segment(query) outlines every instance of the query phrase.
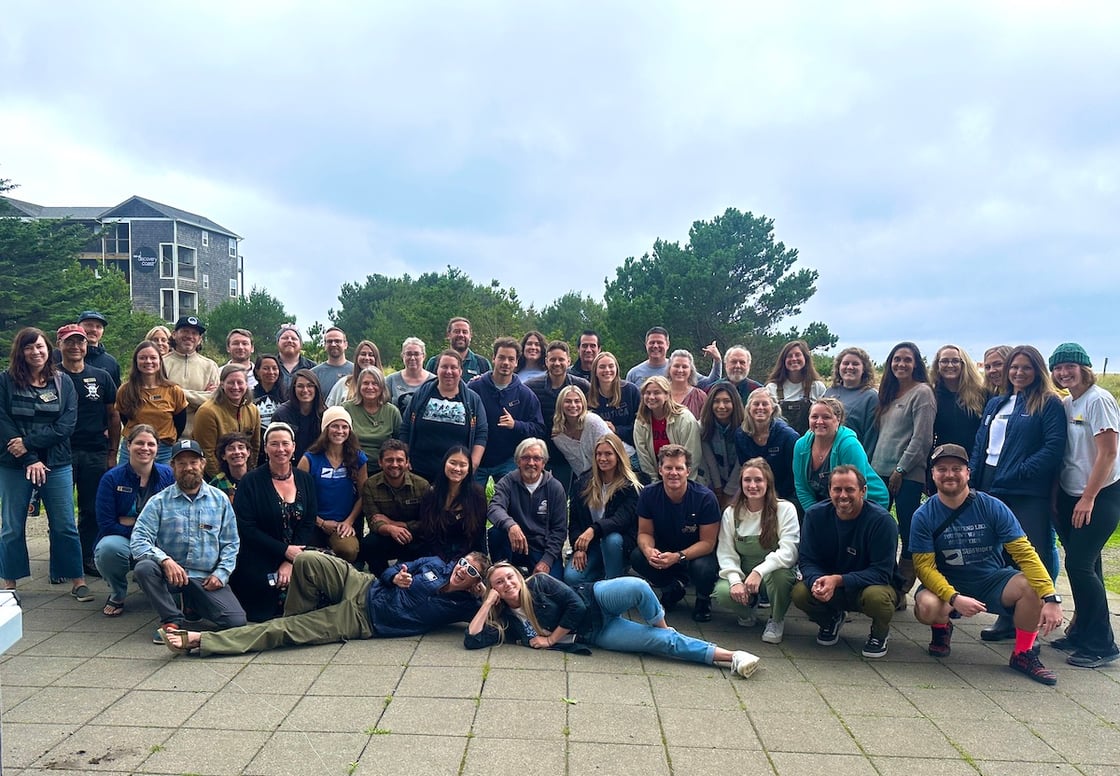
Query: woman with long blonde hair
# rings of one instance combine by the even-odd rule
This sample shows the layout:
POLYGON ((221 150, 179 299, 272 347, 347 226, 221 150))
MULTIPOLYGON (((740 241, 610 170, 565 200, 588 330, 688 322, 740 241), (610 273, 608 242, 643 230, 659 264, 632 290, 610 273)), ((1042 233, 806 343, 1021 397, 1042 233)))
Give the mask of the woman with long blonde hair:
POLYGON ((986 400, 986 394, 983 379, 975 364, 966 351, 957 345, 943 345, 937 352, 929 369, 929 383, 935 394, 936 406, 933 434, 933 447, 949 443, 959 445, 970 451, 974 443, 986 400))
POLYGON ((595 444, 597 440, 610 431, 605 421, 597 415, 588 411, 587 399, 580 386, 571 385, 562 388, 557 397, 556 409, 552 421, 552 442, 561 452, 571 468, 575 480, 592 468, 595 444))
POLYGON ((659 480, 657 461, 658 450, 666 444, 679 444, 687 449, 695 463, 689 478, 696 480, 700 472, 701 452, 699 423, 690 411, 672 399, 670 385, 666 378, 656 375, 647 379, 640 388, 641 403, 638 409, 634 429, 635 446, 642 471, 653 480, 659 480))
POLYGON ((573 552, 565 569, 565 581, 571 586, 622 576, 625 572, 630 553, 637 545, 637 501, 641 483, 631 468, 621 438, 608 431, 595 442, 593 452, 594 466, 578 479, 572 489, 569 510, 569 539, 573 552))

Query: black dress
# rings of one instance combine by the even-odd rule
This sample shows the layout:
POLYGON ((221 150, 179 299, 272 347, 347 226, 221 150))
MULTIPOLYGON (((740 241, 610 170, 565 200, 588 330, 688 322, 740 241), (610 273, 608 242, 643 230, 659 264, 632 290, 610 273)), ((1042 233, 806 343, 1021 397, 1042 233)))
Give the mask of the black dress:
POLYGON ((271 473, 267 464, 251 471, 240 481, 233 503, 240 539, 240 547, 236 568, 230 579, 230 586, 245 610, 249 621, 261 622, 281 614, 282 604, 281 590, 269 583, 269 575, 275 573, 284 559, 288 545, 318 545, 322 533, 316 530, 315 518, 318 513, 315 486, 310 474, 293 468, 297 499, 291 504, 283 503, 272 483, 271 473))

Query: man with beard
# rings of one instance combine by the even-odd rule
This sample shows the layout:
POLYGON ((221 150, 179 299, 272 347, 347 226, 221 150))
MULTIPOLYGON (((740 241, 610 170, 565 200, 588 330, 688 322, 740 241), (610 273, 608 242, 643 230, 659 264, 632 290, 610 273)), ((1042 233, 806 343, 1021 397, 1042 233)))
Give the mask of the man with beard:
MULTIPOLYGON (((464 382, 468 382, 482 374, 491 370, 492 366, 489 360, 471 351, 470 346, 472 339, 472 330, 470 321, 463 317, 452 317, 448 323, 447 332, 449 347, 461 356, 462 364, 462 378, 464 382)), ((439 358, 438 354, 429 358, 424 368, 428 371, 435 374, 439 358)))
POLYGON ((324 332, 324 344, 328 360, 316 366, 311 370, 319 380, 324 396, 329 394, 339 380, 352 375, 354 366, 346 357, 346 352, 348 344, 345 332, 337 326, 332 326, 324 332))
POLYGON ((117 387, 121 385, 121 374, 119 364, 115 358, 107 352, 101 341, 108 322, 104 315, 96 311, 84 311, 79 315, 78 322, 85 332, 88 345, 85 360, 87 365, 107 372, 117 387))
POLYGON ((799 562, 802 578, 792 589, 792 602, 818 625, 817 644, 830 647, 838 642, 847 611, 860 611, 872 619, 871 630, 861 652, 865 658, 879 658, 886 655, 890 624, 898 598, 896 550, 898 542, 898 527, 893 517, 881 506, 866 499, 867 488, 865 476, 857 467, 842 463, 833 469, 829 481, 830 500, 820 502, 809 509, 804 516, 799 562))
POLYGON ((392 567, 378 576, 359 572, 343 560, 318 552, 303 552, 296 557, 282 617, 216 632, 190 632, 174 629, 161 629, 164 643, 174 652, 196 652, 201 656, 241 654, 285 646, 332 643, 352 639, 416 636, 453 623, 471 620, 485 591, 482 581, 490 565, 485 556, 477 551, 451 562, 430 556, 392 567))
POLYGON ((511 337, 500 337, 493 342, 493 369, 469 382, 468 387, 478 394, 486 411, 488 426, 487 444, 475 476, 477 482, 484 487, 491 475, 496 483, 517 466, 513 456, 517 444, 527 437, 546 436, 546 424, 542 417, 540 404, 534 392, 527 387, 514 372, 520 355, 520 343, 511 337))
POLYGON ((1043 666, 1033 648, 1040 630, 1046 635, 1063 622, 1062 603, 1040 558, 1010 509, 995 497, 969 488, 968 452, 960 445, 942 444, 931 455, 932 478, 938 492, 915 511, 911 531, 911 543, 916 571, 923 585, 915 595, 915 618, 931 626, 932 636, 927 652, 934 657, 949 657, 953 627, 949 614, 955 610, 966 618, 984 612, 1014 616, 1015 644, 1009 663, 1011 668, 1041 683, 1054 686, 1058 677, 1043 666), (1004 550, 1015 560, 1021 571, 1005 562, 1004 550))
POLYGON ((529 574, 544 573, 563 581, 563 545, 567 537, 567 499, 565 489, 545 468, 548 458, 547 446, 542 439, 529 437, 516 447, 515 456, 518 468, 503 477, 496 485, 494 495, 488 507, 488 517, 492 525, 488 533, 490 552, 495 561, 506 560, 528 569, 529 574))
POLYGON ((249 330, 242 328, 234 328, 227 334, 226 345, 226 350, 230 357, 228 364, 239 366, 245 373, 247 382, 250 390, 256 386, 257 381, 253 373, 254 367, 253 357, 254 353, 253 335, 249 330))
POLYGON ((725 380, 733 385, 739 394, 745 407, 750 393, 764 385, 748 377, 751 366, 752 358, 750 351, 744 345, 733 345, 724 353, 724 364, 725 380))
MULTIPOLYGON (((293 374, 300 369, 314 369, 315 363, 302 354, 302 336, 298 328, 292 323, 287 323, 280 326, 277 335, 277 349, 280 365, 280 379, 285 391, 290 393, 293 374)), ((330 388, 321 384, 324 397, 330 388)))
MULTIPOLYGON (((192 608, 211 621, 220 629, 245 625, 245 611, 228 586, 228 580, 235 566, 240 543, 232 504, 225 494, 203 481, 205 459, 198 443, 190 439, 181 439, 174 443, 171 462, 176 483, 151 498, 137 518, 130 541, 131 554, 136 560, 134 576, 166 628, 180 629, 185 620, 183 607, 192 608)), ((163 643, 158 631, 153 643, 163 643)))
POLYGON ((219 369, 215 361, 198 353, 206 327, 197 316, 180 316, 176 323, 172 338, 173 349, 163 358, 163 366, 168 379, 180 386, 188 402, 186 427, 180 436, 190 437, 195 411, 210 398, 219 384, 219 369))

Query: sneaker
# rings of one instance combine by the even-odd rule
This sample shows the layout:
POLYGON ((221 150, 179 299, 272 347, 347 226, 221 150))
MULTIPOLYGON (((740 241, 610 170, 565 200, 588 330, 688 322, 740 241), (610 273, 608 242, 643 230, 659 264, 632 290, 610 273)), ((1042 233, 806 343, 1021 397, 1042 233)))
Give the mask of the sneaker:
POLYGON ((87 585, 82 584, 72 588, 70 595, 79 602, 89 602, 94 600, 94 596, 87 585))
POLYGON ((695 601, 692 615, 692 619, 697 622, 709 622, 712 618, 710 597, 698 596, 695 601))
POLYGON ((833 646, 839 641, 839 635, 845 621, 845 616, 844 612, 838 612, 834 617, 830 624, 819 626, 816 642, 822 646, 833 646))
POLYGON ((1025 651, 1012 654, 1009 663, 1010 668, 1026 675, 1030 678, 1045 685, 1057 685, 1057 677, 1053 672, 1043 666, 1037 654, 1030 651, 1025 651))
POLYGON ((748 610, 748 615, 744 617, 737 617, 737 623, 739 627, 750 628, 756 626, 758 623, 757 610, 753 607, 748 610))
POLYGON ((748 652, 744 651, 735 651, 732 655, 731 666, 733 671, 741 677, 746 678, 752 675, 755 671, 760 661, 759 657, 748 652))
POLYGON ((763 642, 771 644, 778 644, 782 642, 784 634, 784 622, 780 622, 770 619, 767 623, 761 638, 763 642))
POLYGON ((60 585, 68 582, 68 578, 56 577, 51 576, 49 579, 49 585, 60 585))
POLYGON ((685 586, 679 581, 677 581, 661 590, 660 602, 666 613, 672 610, 685 597, 685 586))
POLYGON ((950 621, 947 626, 941 627, 931 627, 931 640, 928 646, 928 654, 934 657, 943 658, 948 657, 951 653, 951 640, 954 627, 950 621))
POLYGON ((161 630, 168 632, 181 630, 180 625, 176 623, 165 623, 154 631, 152 639, 152 644, 163 645, 164 643, 163 639, 160 633, 161 630))
POLYGON ((1120 652, 1114 653, 1110 655, 1101 656, 1082 650, 1076 650, 1067 658, 1066 662, 1071 665, 1083 668, 1097 668, 1111 663, 1120 658, 1120 652))
POLYGON ((889 638, 889 634, 882 637, 877 637, 872 634, 867 639, 862 649, 861 655, 866 658, 876 659, 883 657, 887 654, 887 643, 889 638))
POLYGON ((1048 642, 1049 646, 1060 651, 1072 653, 1078 651, 1078 644, 1068 636, 1064 636, 1048 642))

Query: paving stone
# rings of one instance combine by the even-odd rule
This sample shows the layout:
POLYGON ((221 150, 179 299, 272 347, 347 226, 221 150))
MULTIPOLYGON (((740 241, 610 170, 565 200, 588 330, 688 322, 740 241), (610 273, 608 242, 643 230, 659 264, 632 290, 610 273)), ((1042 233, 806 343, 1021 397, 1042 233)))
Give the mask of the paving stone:
MULTIPOLYGON (((555 650, 537 650, 516 645, 503 645, 486 650, 476 650, 472 653, 484 658, 481 663, 488 663, 493 668, 521 668, 539 670, 564 670, 568 656, 563 652, 555 650)), ((594 661, 602 651, 596 651, 596 656, 590 657, 571 656, 574 661, 594 661)), ((637 663, 636 669, 632 666, 631 671, 636 670, 640 672, 641 669, 636 657, 630 656, 630 663, 637 663)))
POLYGON ((249 694, 239 689, 227 686, 215 693, 200 693, 206 701, 182 723, 182 727, 218 730, 255 730, 271 732, 276 729, 301 699, 301 695, 249 694))
POLYGON ((1120 766, 1120 731, 1115 724, 1110 725, 1099 722, 1084 723, 1078 724, 1073 721, 1063 717, 1061 722, 1048 722, 1032 723, 1031 728, 1071 763, 1120 766))
MULTIPOLYGON (((566 772, 565 767, 567 745, 565 740, 554 741, 546 739, 529 745, 523 740, 492 738, 474 738, 469 741, 463 761, 461 776, 494 776, 499 773, 520 776, 557 776, 566 772)), ((582 762, 569 773, 589 774, 594 772, 589 762, 582 762)), ((434 776, 445 776, 456 771, 452 768, 439 771, 429 771, 434 776)), ((425 773, 420 771, 410 769, 410 773, 425 773)), ((381 772, 391 776, 387 770, 381 772)), ((601 773, 613 773, 609 770, 601 773)))
MULTIPOLYGON (((252 662, 260 664, 304 664, 323 665, 331 663, 341 648, 341 644, 327 644, 277 649, 254 654, 252 662)), ((362 640, 353 643, 359 649, 366 645, 371 644, 373 640, 362 640)), ((375 664, 379 662, 375 652, 370 650, 368 662, 375 664)))
POLYGON ((486 698, 480 702, 472 730, 475 737, 490 739, 516 739, 536 741, 566 740, 568 729, 568 704, 561 699, 534 701, 486 698))
POLYGON ((95 657, 84 662, 53 682, 53 686, 98 687, 132 688, 163 667, 166 661, 162 659, 152 659, 138 658, 130 659, 95 657))
POLYGON ((70 658, 42 657, 25 654, 11 657, 0 666, 0 677, 5 685, 10 684, 45 687, 76 668, 88 662, 88 658, 74 657, 70 658))
MULTIPOLYGON (((689 677, 659 676, 649 677, 655 701, 660 706, 687 708, 738 709, 740 703, 729 678, 717 669, 704 666, 693 666, 696 675, 689 677)), ((735 684, 749 684, 751 680, 733 675, 735 684)))
POLYGON ((805 682, 786 684, 782 683, 774 684, 765 682, 764 678, 753 676, 749 681, 733 685, 744 708, 749 711, 763 713, 801 713, 811 716, 824 716, 831 713, 830 707, 817 687, 805 682))
POLYGON ((324 668, 320 665, 290 664, 268 664, 254 663, 245 666, 230 679, 229 686, 250 694, 282 694, 287 695, 304 693, 315 681, 324 668))
POLYGON ((984 694, 1016 720, 1030 724, 1039 723, 1050 723, 1060 719, 1064 725, 1075 727, 1082 724, 1090 725, 1109 720, 1102 720, 1099 715, 1081 705, 1080 699, 1070 698, 1063 694, 1049 694, 1043 703, 1039 703, 1039 698, 1033 693, 1009 691, 988 691, 984 694))
POLYGON ((270 733, 262 731, 207 729, 180 729, 167 739, 159 750, 151 753, 143 765, 143 772, 161 774, 183 774, 192 773, 201 776, 230 776, 243 773, 251 760, 255 757, 270 737, 270 733))
MULTIPOLYGON (((1092 772, 1066 763, 1060 763, 1021 761, 985 761, 981 760, 974 763, 982 776, 1079 776, 1083 773, 1087 776, 1092 772)), ((1115 767, 1108 772, 1108 776, 1115 776, 1115 767)), ((1106 776, 1103 774, 1098 774, 1094 776, 1106 776)))
POLYGON ((68 628, 40 642, 36 649, 36 655, 41 656, 64 657, 80 657, 98 653, 123 639, 122 635, 114 632, 78 631, 68 628))
MULTIPOLYGON (((884 688, 888 685, 888 680, 877 670, 878 666, 872 666, 869 661, 849 655, 842 661, 811 659, 801 659, 796 661, 797 668, 808 681, 815 684, 830 685, 842 685, 884 688)), ((909 666, 909 664, 895 664, 896 667, 909 666)))
POLYGON ((34 765, 52 772, 66 769, 89 772, 110 771, 137 772, 141 764, 172 735, 174 729, 167 727, 119 727, 95 725, 86 725, 38 759, 34 765))
POLYGON ((142 727, 179 727, 210 697, 206 693, 188 692, 146 691, 133 690, 127 693, 117 701, 98 714, 94 721, 99 725, 131 726, 142 727))
MULTIPOLYGON (((570 673, 567 678, 567 695, 583 703, 603 703, 637 705, 653 705, 654 699, 650 678, 645 675, 570 673)), ((486 690, 489 690, 489 678, 486 690)))
POLYGON ((816 685, 817 691, 833 710, 845 718, 849 715, 861 715, 896 718, 916 717, 922 715, 902 692, 891 687, 886 688, 834 685, 816 685))
MULTIPOLYGON (((915 687, 904 687, 900 690, 921 713, 932 719, 960 719, 975 720, 998 719, 1009 721, 1010 717, 1004 709, 985 694, 975 689, 947 688, 932 689, 915 687)), ((1019 696, 1026 700, 1029 696, 1019 696)))
MULTIPOLYGON (((498 698, 543 699, 573 697, 586 702, 594 702, 598 699, 609 698, 612 694, 601 689, 600 682, 616 681, 620 683, 626 680, 644 684, 649 697, 648 680, 644 675, 630 676, 616 676, 597 674, 569 673, 556 670, 535 670, 512 668, 490 668, 482 687, 482 699, 498 698), (591 693, 595 698, 576 692, 579 687, 592 688, 591 693)), ((621 684, 612 684, 613 688, 621 684)))
POLYGON ((6 717, 3 722, 3 766, 2 771, 6 774, 12 769, 29 765, 54 748, 72 734, 73 726, 68 724, 28 723, 11 722, 6 717))
POLYGON ((861 755, 827 754, 813 754, 786 752, 771 752, 770 757, 775 773, 779 776, 878 776, 869 759, 861 755))
MULTIPOLYGON (((954 666, 933 660, 922 663, 892 663, 881 660, 874 664, 874 670, 888 683, 897 688, 913 687, 934 689, 963 688, 973 686, 955 670, 954 666)), ((966 670, 971 671, 973 666, 964 666, 966 670)))
POLYGON ((482 690, 483 682, 481 668, 475 667, 417 666, 410 664, 406 670, 396 690, 397 695, 420 697, 459 698, 477 698, 482 690))
MULTIPOLYGON (((369 736, 374 728, 385 727, 381 722, 386 709, 385 699, 381 697, 363 697, 318 695, 302 697, 283 721, 280 729, 288 731, 322 732, 363 733, 369 736)), ((392 703, 406 703, 405 699, 396 698, 392 703)))
POLYGON ((5 711, 3 719, 4 723, 15 722, 55 723, 65 721, 77 728, 92 720, 121 697, 126 691, 107 688, 80 688, 48 687, 24 700, 9 711, 5 711))
POLYGON ((874 756, 909 756, 917 758, 939 758, 952 759, 961 757, 959 753, 931 721, 919 718, 901 719, 889 723, 879 716, 842 715, 843 722, 864 753, 874 756))
POLYGON ((621 764, 625 764, 625 772, 647 776, 669 776, 670 772, 664 748, 659 745, 653 746, 610 744, 572 741, 569 745, 569 772, 581 774, 617 774, 621 772, 621 764))
POLYGON ((591 742, 613 744, 640 744, 661 745, 661 733, 656 710, 651 707, 609 704, 576 704, 568 707, 569 741, 591 742))
POLYGON ((353 640, 340 644, 328 663, 332 665, 344 664, 359 665, 370 667, 405 666, 411 659, 419 643, 418 639, 405 638, 393 639, 353 640))
POLYGON ((761 751, 746 751, 733 749, 685 747, 669 745, 669 754, 674 774, 748 774, 752 776, 764 776, 774 773, 767 756, 761 751))
POLYGON ((658 711, 666 744, 670 747, 705 747, 725 749, 762 750, 762 745, 746 712, 736 709, 671 708, 659 705, 658 711))
POLYGON ((367 695, 386 696, 395 693, 405 670, 404 666, 391 665, 381 666, 360 666, 352 664, 332 664, 324 666, 306 693, 314 695, 367 695))
POLYGON ((464 699, 444 699, 400 697, 392 701, 381 718, 380 727, 396 733, 453 736, 466 736, 471 729, 477 709, 475 701, 464 699))
POLYGON ((1060 762, 1064 759, 1055 749, 1037 736, 1030 730, 1012 719, 990 720, 957 720, 938 720, 936 724, 951 742, 973 759, 1014 760, 1029 762, 1060 762))
POLYGON ((748 712, 764 747, 769 752, 791 752, 827 754, 831 753, 852 754, 860 753, 857 745, 839 719, 832 715, 774 714, 763 712, 748 712))
POLYGON ((239 663, 230 663, 208 659, 175 659, 168 653, 167 662, 159 669, 137 685, 136 689, 151 690, 201 691, 213 692, 223 688, 244 666, 239 663))
MULTIPOLYGON (((358 733, 315 732, 311 733, 282 731, 273 734, 245 769, 245 774, 260 774, 264 776, 306 776, 310 774, 344 774, 348 772, 349 763, 358 761, 368 741, 368 736, 358 733)), ((404 766, 398 762, 398 768, 404 766)))
MULTIPOLYGON (((977 771, 969 762, 963 759, 953 759, 949 757, 940 757, 923 759, 916 757, 891 757, 875 756, 870 759, 881 776, 976 776, 977 771)), ((954 752, 959 758, 959 753, 954 752)))

